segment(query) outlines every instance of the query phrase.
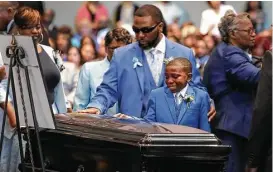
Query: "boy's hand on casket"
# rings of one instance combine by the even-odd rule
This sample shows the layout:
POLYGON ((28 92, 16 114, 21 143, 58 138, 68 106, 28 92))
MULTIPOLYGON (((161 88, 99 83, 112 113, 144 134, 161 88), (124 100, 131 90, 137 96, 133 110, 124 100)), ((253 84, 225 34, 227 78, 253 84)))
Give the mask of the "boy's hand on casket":
POLYGON ((100 110, 96 108, 90 108, 86 109, 78 111, 80 113, 94 114, 98 114, 97 115, 101 114, 100 110))
POLYGON ((129 116, 121 113, 117 113, 119 114, 112 115, 115 117, 125 119, 129 119, 133 118, 129 116))

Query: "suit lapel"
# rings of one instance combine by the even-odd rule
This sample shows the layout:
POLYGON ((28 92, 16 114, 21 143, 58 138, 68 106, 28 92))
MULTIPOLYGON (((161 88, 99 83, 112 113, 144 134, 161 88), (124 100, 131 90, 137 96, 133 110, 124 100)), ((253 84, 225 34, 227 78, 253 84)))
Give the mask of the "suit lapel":
MULTIPOLYGON (((183 119, 188 109, 188 105, 189 105, 189 109, 190 108, 190 104, 193 102, 189 102, 189 103, 187 106, 187 101, 186 103, 184 99, 181 104, 180 112, 178 118, 177 123, 175 124, 179 124, 183 119)), ((189 85, 186 92, 186 96, 193 96, 193 98, 195 94, 193 90, 189 85)))
POLYGON ((175 124, 177 120, 175 106, 175 102, 173 94, 167 87, 164 87, 164 90, 166 94, 165 95, 165 99, 168 105, 169 110, 172 118, 173 120, 173 124, 175 124))
MULTIPOLYGON (((135 69, 138 79, 142 92, 143 95, 144 93, 144 66, 137 66, 135 69)), ((143 63, 143 57, 144 59, 143 54, 144 54, 140 47, 139 47, 137 43, 135 46, 135 52, 136 56, 134 57, 138 58, 139 61, 142 65, 143 63)), ((132 61, 132 67, 134 66, 134 62, 132 61)), ((134 58, 133 56, 132 60, 133 58, 134 58)))
MULTIPOLYGON (((172 56, 172 52, 174 48, 173 44, 166 38, 166 47, 165 54, 164 58, 168 58, 172 56)), ((158 84, 159 86, 163 86, 164 85, 165 75, 165 66, 166 66, 164 62, 165 61, 163 61, 161 74, 159 80, 158 84)))

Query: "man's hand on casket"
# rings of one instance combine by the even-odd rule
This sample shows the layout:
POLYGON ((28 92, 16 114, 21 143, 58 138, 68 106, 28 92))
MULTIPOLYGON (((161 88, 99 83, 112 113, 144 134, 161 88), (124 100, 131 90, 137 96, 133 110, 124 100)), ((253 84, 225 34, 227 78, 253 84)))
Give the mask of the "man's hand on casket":
POLYGON ((80 113, 94 114, 98 114, 97 115, 101 114, 100 110, 96 108, 90 108, 86 109, 78 111, 80 113))

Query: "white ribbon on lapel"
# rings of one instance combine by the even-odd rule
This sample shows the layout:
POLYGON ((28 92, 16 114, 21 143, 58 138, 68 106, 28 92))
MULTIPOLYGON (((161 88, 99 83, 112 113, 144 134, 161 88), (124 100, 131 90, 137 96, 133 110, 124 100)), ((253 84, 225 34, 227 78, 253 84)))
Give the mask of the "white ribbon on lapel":
POLYGON ((133 62, 134 63, 133 66, 134 69, 138 66, 142 67, 143 65, 144 64, 140 63, 138 58, 137 57, 133 57, 132 63, 133 62))

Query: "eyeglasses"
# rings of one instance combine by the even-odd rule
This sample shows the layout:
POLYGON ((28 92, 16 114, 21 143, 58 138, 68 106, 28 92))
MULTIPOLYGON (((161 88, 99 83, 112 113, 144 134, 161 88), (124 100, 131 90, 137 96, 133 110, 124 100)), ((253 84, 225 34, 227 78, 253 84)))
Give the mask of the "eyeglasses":
POLYGON ((254 28, 251 28, 247 29, 243 30, 245 29, 240 30, 242 29, 236 29, 234 30, 242 31, 246 32, 250 35, 254 33, 255 33, 255 29, 254 28))
POLYGON ((132 28, 135 33, 139 33, 141 31, 143 33, 148 33, 154 30, 160 23, 157 24, 151 27, 136 28, 134 25, 132 28))

